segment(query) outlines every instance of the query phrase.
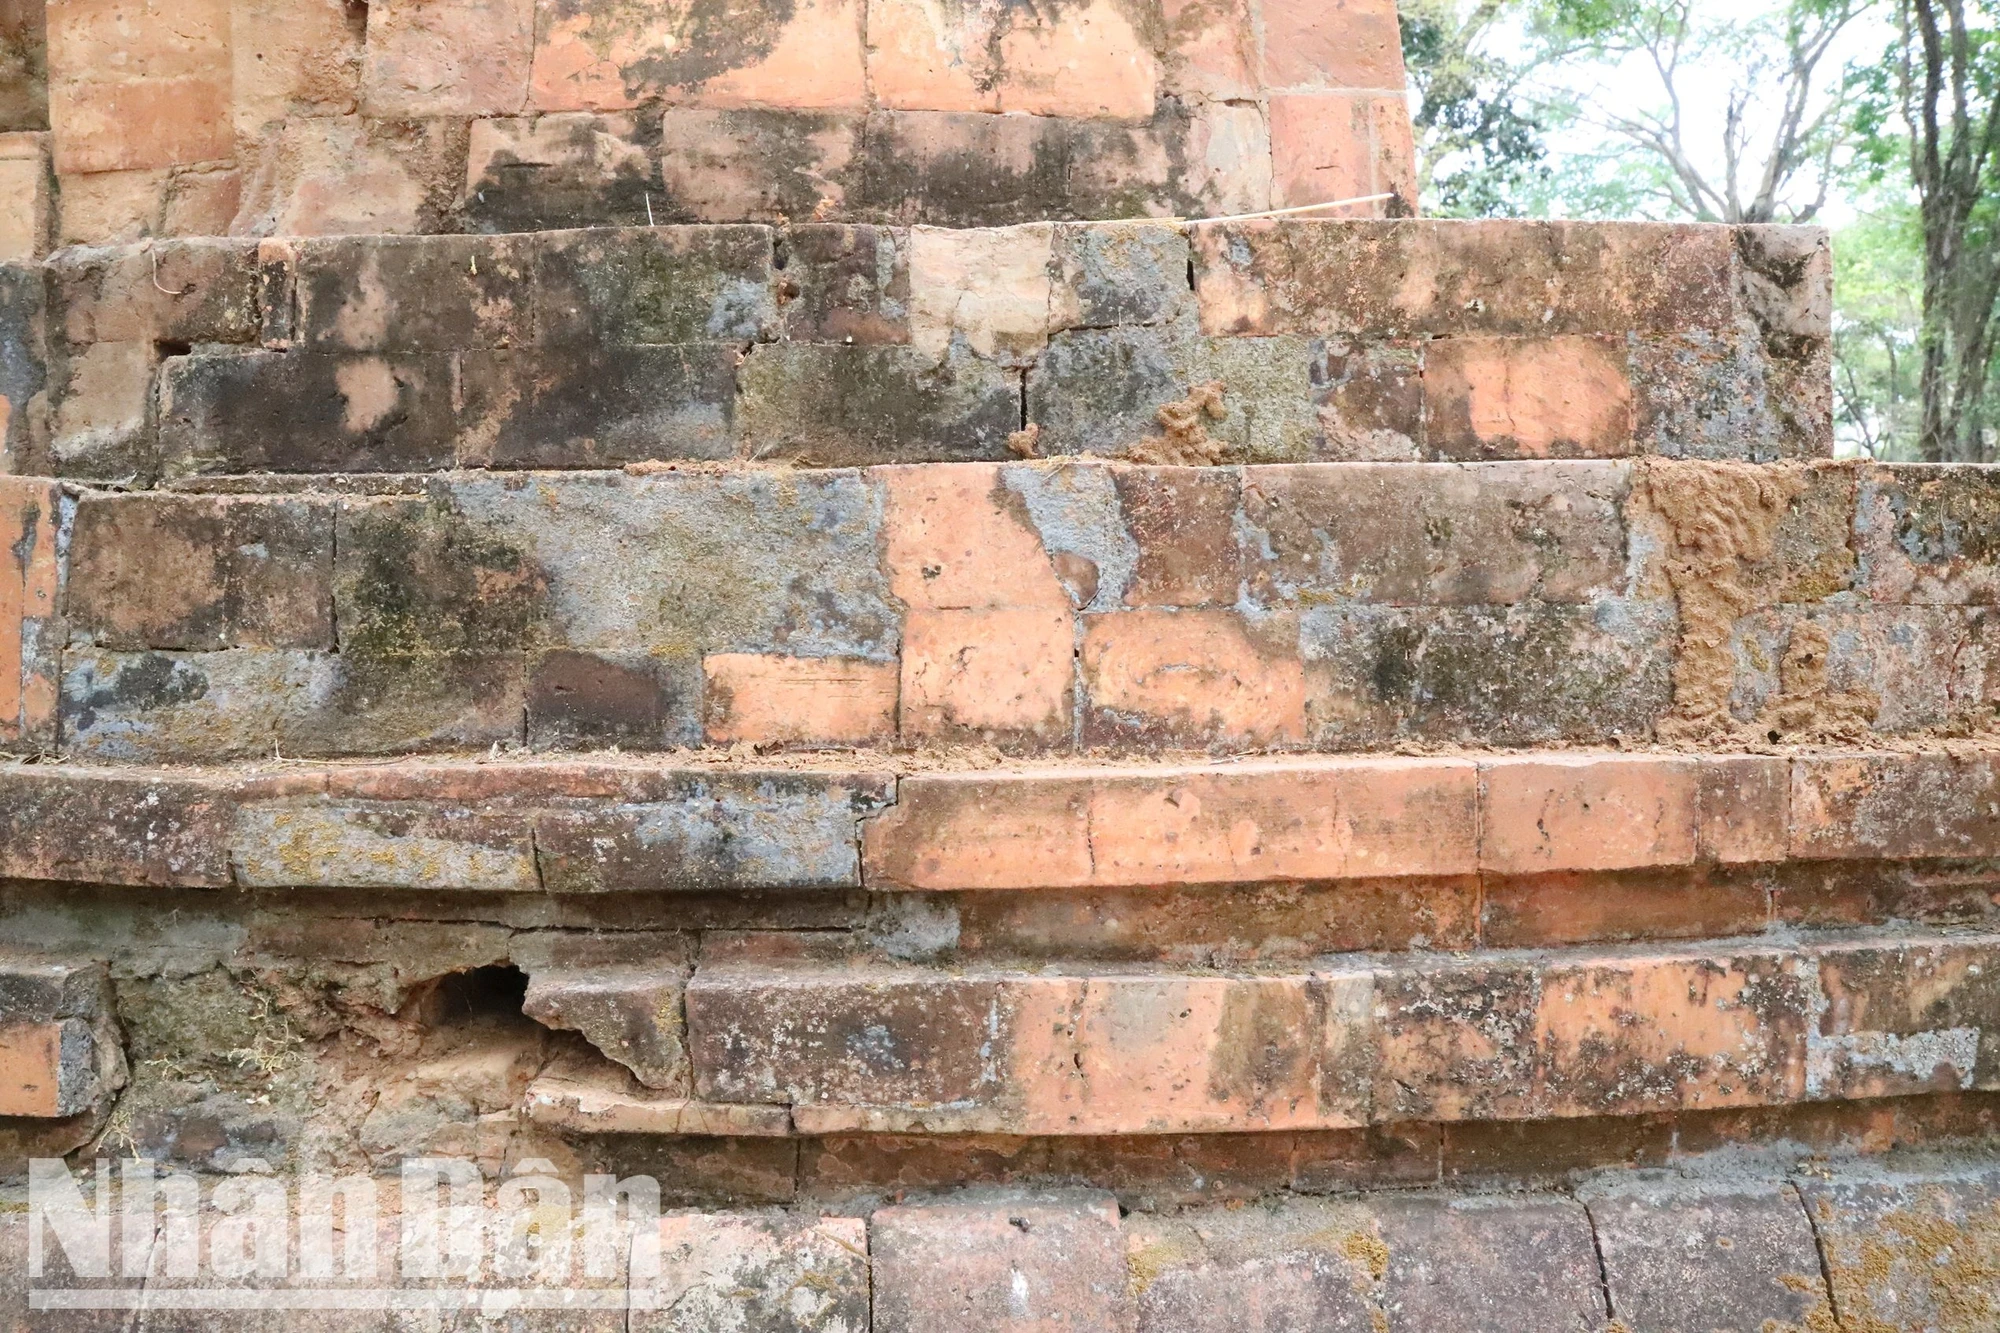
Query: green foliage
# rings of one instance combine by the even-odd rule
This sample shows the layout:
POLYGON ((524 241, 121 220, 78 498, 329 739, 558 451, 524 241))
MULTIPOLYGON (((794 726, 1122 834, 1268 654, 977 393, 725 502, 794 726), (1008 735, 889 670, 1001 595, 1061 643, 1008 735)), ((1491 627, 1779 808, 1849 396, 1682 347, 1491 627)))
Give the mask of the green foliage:
POLYGON ((1836 233, 1832 241, 1835 267, 1834 407, 1836 439, 1841 452, 1900 461, 1916 458, 1919 415, 1917 339, 1921 320, 1920 302, 1923 249, 1921 224, 1906 191, 1889 188, 1879 204, 1836 233))
POLYGON ((1519 0, 1479 0, 1467 7, 1454 0, 1399 0, 1403 53, 1411 85, 1420 97, 1412 122, 1418 143, 1420 189, 1425 213, 1454 217, 1517 216, 1549 177, 1544 116, 1522 91, 1522 80, 1533 70, 1533 62, 1506 59, 1491 50, 1494 32, 1523 7, 1519 0))

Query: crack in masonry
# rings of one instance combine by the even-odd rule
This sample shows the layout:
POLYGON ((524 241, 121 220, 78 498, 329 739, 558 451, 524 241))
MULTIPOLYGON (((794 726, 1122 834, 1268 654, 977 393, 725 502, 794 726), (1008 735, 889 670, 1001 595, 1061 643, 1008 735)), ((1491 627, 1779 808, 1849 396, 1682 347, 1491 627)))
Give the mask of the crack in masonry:
POLYGON ((1583 1210, 1590 1232, 1601 1295, 1607 1320, 1615 1322, 1617 1318, 1608 1278, 1608 1268, 1605 1258, 1596 1218, 1588 1203, 1578 1198, 1579 1205, 1583 1210))
POLYGON ((1802 1190, 1798 1188, 1796 1181, 1786 1181, 1786 1187, 1798 1202, 1807 1222, 1813 1241, 1827 1298, 1829 1311, 1836 1327, 1845 1327, 1839 1307, 1825 1242, 1811 1208, 1802 1190))

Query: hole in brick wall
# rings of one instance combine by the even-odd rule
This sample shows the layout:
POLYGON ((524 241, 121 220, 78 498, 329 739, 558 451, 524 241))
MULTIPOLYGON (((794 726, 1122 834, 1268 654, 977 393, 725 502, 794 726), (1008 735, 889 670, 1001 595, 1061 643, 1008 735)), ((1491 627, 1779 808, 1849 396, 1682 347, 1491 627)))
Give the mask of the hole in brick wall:
POLYGON ((189 355, 192 351, 192 344, 184 341, 161 340, 156 342, 156 354, 159 359, 189 355))
POLYGON ((488 965, 438 977, 421 1000, 419 1014, 425 1028, 485 1026, 515 1022, 532 1023, 521 1013, 528 983, 527 975, 513 965, 488 965))
POLYGON ((369 12, 369 5, 366 0, 344 0, 344 19, 351 34, 357 42, 365 42, 367 31, 369 12))

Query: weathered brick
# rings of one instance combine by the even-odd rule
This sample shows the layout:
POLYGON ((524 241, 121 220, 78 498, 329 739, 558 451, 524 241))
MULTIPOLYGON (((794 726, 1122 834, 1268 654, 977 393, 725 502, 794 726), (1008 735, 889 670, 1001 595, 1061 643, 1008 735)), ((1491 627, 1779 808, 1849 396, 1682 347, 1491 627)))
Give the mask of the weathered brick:
POLYGON ((734 456, 738 351, 720 343, 673 346, 528 348, 466 352, 459 357, 458 453, 461 464, 500 468, 598 468, 663 459, 721 460, 734 456))
POLYGON ((260 326, 255 242, 204 237, 153 241, 141 246, 65 250, 48 263, 61 334, 75 348, 98 342, 247 343, 255 342, 260 326))
POLYGON ((894 664, 842 658, 801 658, 759 654, 712 654, 703 661, 705 736, 717 744, 865 744, 893 737, 896 727, 898 668, 894 664))
POLYGON ((1416 190, 1413 141, 1407 101, 1401 94, 1309 92, 1273 94, 1268 104, 1273 172, 1273 206, 1301 206, 1392 192, 1396 198, 1366 206, 1378 216, 1412 208, 1416 190))
POLYGON ((1189 254, 1185 231, 1178 225, 1146 221, 1057 226, 1054 230, 1055 300, 1060 303, 1052 323, 1057 327, 1158 324, 1172 321, 1193 304, 1187 277, 1189 254))
POLYGON ((1737 755, 1704 755, 1697 767, 1697 845, 1700 858, 1726 864, 1784 861, 1787 856, 1790 827, 1791 772, 1789 762, 1778 758, 1737 755))
POLYGON ((242 650, 190 654, 71 651, 65 662, 60 705, 64 742, 78 759, 155 762, 210 762, 249 757, 401 753, 416 750, 486 748, 498 742, 519 743, 522 727, 524 660, 520 653, 379 656, 299 650, 242 650))
POLYGON ((1301 650, 1307 664, 1312 743, 1319 749, 1378 747, 1407 739, 1483 745, 1600 744, 1646 733, 1671 705, 1677 622, 1672 604, 1608 598, 1593 605, 1530 602, 1490 607, 1439 607, 1360 604, 1312 606, 1300 615, 1301 650))
POLYGON ((147 168, 222 159, 231 156, 229 10, 226 0, 170 4, 155 0, 131 6, 99 0, 69 0, 54 7, 48 17, 49 53, 57 76, 51 81, 49 108, 58 171, 65 175, 147 168))
POLYGON ((41 745, 53 739, 48 733, 56 714, 55 692, 63 630, 57 616, 57 599, 61 581, 62 507, 60 491, 51 483, 29 478, 0 476, 0 549, 7 557, 0 565, 0 746, 41 745))
POLYGON ((1385 1316, 1374 1295, 1380 1246, 1373 1217, 1355 1204, 1302 1199, 1271 1207, 1200 1211, 1175 1218, 1134 1214, 1125 1221, 1125 1238, 1138 1327, 1146 1333, 1277 1333, 1281 1330, 1310 1329, 1331 1333, 1371 1333, 1385 1316))
POLYGON ((171 357, 161 372, 159 425, 161 464, 169 474, 262 471, 416 471, 449 466, 452 456, 451 374, 448 356, 251 351, 171 357))
POLYGON ((1628 555, 1623 509, 1630 492, 1629 467, 1618 463, 1565 462, 1450 466, 1420 464, 1328 465, 1258 469, 1244 473, 1244 521, 1259 537, 1249 578, 1260 600, 1289 602, 1338 599, 1403 604, 1488 606, 1523 602, 1588 602, 1625 591, 1628 555))
POLYGON ((788 458, 825 467, 891 462, 1006 458, 1006 439, 1020 427, 1020 389, 1013 376, 992 362, 968 355, 948 356, 941 364, 902 346, 780 344, 756 347, 738 371, 741 388, 737 409, 742 452, 756 459, 788 458))
POLYGON ((214 650, 235 647, 332 648, 333 505, 309 499, 245 497, 91 496, 78 503, 71 540, 67 611, 71 630, 108 649, 214 650))
POLYGON ((1740 948, 1600 957, 1572 956, 1545 963, 1492 960, 1444 967, 1424 961, 1376 975, 1382 1046, 1374 1111, 1378 1119, 1537 1119, 1796 1101, 1805 1094, 1805 1030, 1809 1017, 1801 961, 1781 949, 1740 948))
POLYGON ((1590 871, 1483 878, 1479 910, 1481 944, 1499 948, 1541 947, 1619 940, 1705 939, 1755 933, 1765 928, 1771 916, 1769 883, 1759 874, 1698 867, 1668 874, 1657 868, 1623 872, 1590 871))
POLYGON ((290 118, 263 139, 231 227, 251 234, 285 236, 354 234, 433 233, 456 228, 457 182, 463 175, 467 137, 465 120, 454 118, 389 119, 346 115, 290 118))
POLYGON ((584 345, 683 345, 757 339, 773 330, 776 315, 772 285, 772 232, 761 226, 699 226, 680 228, 587 229, 535 238, 532 251, 537 340, 558 349, 584 345))
POLYGON ((647 205, 665 210, 666 197, 655 150, 645 143, 635 116, 622 114, 557 113, 532 117, 489 118, 473 121, 469 134, 465 194, 466 213, 474 228, 481 231, 532 232, 593 225, 645 226, 647 205))
POLYGON ((47 472, 68 477, 151 480, 160 467, 153 426, 158 345, 149 341, 98 342, 72 352, 64 362, 50 362, 47 472))
POLYGON ((1055 272, 1054 227, 1044 222, 1013 227, 962 229, 920 227, 910 230, 911 342, 917 350, 935 362, 958 344, 985 358, 1016 366, 1032 363, 1050 333, 1055 272))
POLYGON ((2000 977, 1992 976, 1993 935, 1844 942, 1814 949, 1825 1006, 1809 1049, 1806 1089, 1812 1098, 1852 1099, 1992 1087, 2000 1083, 2000 977))
POLYGON ((1331 337, 1320 342, 1322 353, 1312 365, 1313 400, 1321 430, 1314 457, 1334 461, 1405 461, 1432 457, 1426 445, 1423 344, 1397 341, 1363 342, 1331 337))
POLYGON ((785 268, 779 291, 785 335, 789 341, 873 344, 898 344, 910 342, 911 257, 909 232, 901 229, 863 225, 806 224, 785 233, 785 268))
POLYGON ((77 1019, 28 1024, 0 1022, 0 1115, 36 1118, 61 1118, 87 1109, 98 1093, 91 1058, 93 1051, 89 1027, 77 1019))
POLYGON ((845 196, 849 206, 878 221, 941 226, 991 226, 1043 221, 1071 215, 1069 177, 1071 150, 1069 123, 1052 117, 935 111, 878 110, 867 117, 855 180, 845 196))
POLYGON ((654 1309, 634 1312, 631 1333, 692 1333, 703 1328, 736 1327, 747 1333, 809 1333, 814 1330, 862 1330, 870 1325, 870 1265, 866 1224, 860 1218, 788 1216, 780 1213, 710 1212, 669 1214, 659 1220, 661 1266, 654 1309))
POLYGON ((126 1082, 126 1067, 112 1015, 109 979, 101 964, 20 960, 0 962, 0 1115, 54 1120, 84 1112, 126 1082))
POLYGON ((860 0, 811 0, 790 11, 749 9, 688 29, 685 18, 669 14, 632 16, 613 5, 568 2, 545 16, 535 42, 531 98, 536 109, 558 111, 628 108, 653 99, 720 107, 756 105, 813 109, 865 106, 860 0))
POLYGON ((386 116, 417 117, 511 114, 524 109, 535 28, 534 0, 464 0, 448 5, 427 4, 417 0, 394 0, 370 11, 361 93, 369 113, 386 116))
POLYGON ((2000 774, 1989 759, 1930 754, 1890 755, 1866 756, 1799 756, 1791 761, 1790 856, 1809 859, 1961 857, 1994 855, 2000 848, 2000 774))
POLYGON ((648 1088, 685 1094, 690 1077, 681 1004, 687 975, 680 969, 638 968, 601 968, 583 972, 532 972, 521 1012, 547 1027, 575 1031, 607 1057, 626 1067, 648 1088))
POLYGON ((948 977, 922 969, 760 970, 704 967, 689 985, 688 1016, 699 1096, 721 1100, 790 1101, 803 1131, 920 1129, 1048 1134, 1167 1132, 1357 1124, 1367 1121, 1368 981, 1366 974, 1260 977, 1117 973, 1072 978, 979 970, 948 977))
POLYGON ((540 888, 527 821, 516 816, 492 816, 425 803, 285 801, 245 803, 236 811, 230 841, 230 859, 238 882, 255 887, 324 887, 402 889, 448 888, 492 892, 531 892, 540 888))
POLYGON ((1163 88, 1173 92, 1213 101, 1254 99, 1263 88, 1262 54, 1257 41, 1250 0, 1227 0, 1219 5, 1202 0, 1162 0, 1161 17, 1166 30, 1167 48, 1162 70, 1163 88))
POLYGON ((1607 1328, 1608 1321, 1588 1216, 1580 1204, 1565 1198, 1430 1198, 1410 1196, 1370 1203, 1385 1259, 1378 1287, 1381 1303, 1409 1328, 1453 1328, 1469 1333, 1497 1333, 1519 1327, 1523 1312, 1532 1311, 1539 1327, 1586 1330, 1607 1328))
POLYGON ((1262 0, 1265 77, 1274 88, 1314 87, 1400 90, 1405 81, 1395 7, 1386 0, 1338 0, 1322 5, 1308 0, 1262 0))
POLYGON ((1371 337, 1492 335, 1525 337, 1703 330, 1729 332, 1733 327, 1731 232, 1727 228, 1660 224, 1600 225, 1544 222, 1357 221, 1351 222, 1255 222, 1199 225, 1191 233, 1203 331, 1216 334, 1316 333, 1371 337))
POLYGON ((1267 761, 1221 768, 1092 775, 1076 770, 1001 776, 990 774, 915 776, 902 781, 897 807, 867 828, 865 845, 870 884, 938 889, 1104 887, 1464 873, 1474 868, 1474 768, 1463 761, 1370 760, 1317 762, 1267 761))
POLYGON ((1281 748, 1302 743, 1307 735, 1307 690, 1294 617, 1281 613, 1256 618, 1220 610, 1130 611, 1085 617, 1078 659, 1088 702, 1081 735, 1085 746, 1155 743, 1173 748, 1205 746, 1232 750, 1281 748))
POLYGON ((864 162, 863 117, 846 113, 791 113, 773 110, 726 110, 672 106, 660 118, 659 153, 664 199, 653 202, 659 222, 782 222, 812 217, 821 211, 857 216, 868 211, 851 206, 850 191, 858 194, 858 177, 864 162))
POLYGON ((2000 1226, 1996 1226, 1996 1202, 2000 1202, 2000 1180, 1989 1170, 1971 1164, 1957 1169, 1859 1174, 1855 1178, 1824 1180, 1803 1172, 1797 1181, 1819 1238, 1834 1303, 1844 1322, 1872 1321, 1888 1327, 1976 1328, 2000 1315, 2000 1281, 1994 1260, 2000 1255, 2000 1226))
POLYGON ((1096 0, 1073 11, 1045 14, 1023 11, 939 11, 912 0, 872 0, 869 9, 869 81, 878 105, 899 110, 1020 113, 1055 116, 1146 118, 1153 113, 1158 70, 1152 35, 1107 0, 1096 0), (1078 68, 1090 68, 1091 78, 1078 79, 1078 68))
POLYGON ((1609 457, 1630 452, 1633 430, 1632 393, 1620 340, 1572 336, 1545 339, 1449 338, 1432 341, 1425 350, 1426 444, 1438 455, 1451 458, 1542 457, 1609 457))
MULTIPOLYGON (((1186 607, 1236 604, 1241 594, 1245 563, 1237 532, 1242 476, 1234 469, 1180 468, 1118 468, 1111 473, 1121 524, 1136 549, 1129 580, 1123 590, 1122 604, 1134 607, 1186 607)), ((1095 575, 1100 592, 1107 586, 1100 566, 1095 575)), ((1101 603, 1101 596, 1085 601, 1101 603)))
POLYGON ((700 669, 692 659, 664 658, 649 652, 587 652, 556 650, 537 655, 530 664, 527 688, 527 737, 531 748, 576 749, 612 744, 644 750, 696 743, 700 739, 702 679, 700 669))
POLYGON ((889 780, 875 775, 721 773, 668 775, 662 790, 646 798, 576 810, 551 810, 536 818, 534 838, 543 882, 552 892, 577 893, 848 887, 860 884, 857 822, 887 802, 889 780))
POLYGON ((2000 556, 1993 534, 1996 514, 2000 514, 2000 477, 1992 469, 1874 466, 1862 472, 1854 530, 1860 560, 1859 586, 1876 603, 1993 605, 2000 602, 2000 556))
POLYGON ((1545 871, 1604 870, 1693 864, 1697 856, 1697 767, 1694 761, 1669 757, 1583 756, 1579 757, 1487 760, 1481 763, 1482 831, 1481 868, 1505 874, 1528 874, 1545 871))
POLYGON ((45 339, 45 285, 41 271, 23 264, 0 264, 0 463, 12 472, 28 471, 38 449, 46 448, 48 427, 47 354, 45 339))
POLYGON ((922 1333, 949 1325, 977 1333, 1053 1328, 1078 1333, 1118 1333, 1131 1325, 1125 1261, 1117 1203, 1109 1194, 1030 1194, 900 1205, 877 1209, 870 1220, 874 1328, 880 1333, 922 1333))
POLYGON ((510 237, 373 237, 294 241, 295 337, 300 345, 313 349, 400 353, 459 351, 524 345, 534 341, 534 265, 539 252, 510 237))
POLYGON ((231 882, 228 854, 230 804, 224 793, 206 784, 37 766, 0 769, 0 817, 6 835, 0 838, 0 872, 10 878, 156 886, 225 887, 231 882))

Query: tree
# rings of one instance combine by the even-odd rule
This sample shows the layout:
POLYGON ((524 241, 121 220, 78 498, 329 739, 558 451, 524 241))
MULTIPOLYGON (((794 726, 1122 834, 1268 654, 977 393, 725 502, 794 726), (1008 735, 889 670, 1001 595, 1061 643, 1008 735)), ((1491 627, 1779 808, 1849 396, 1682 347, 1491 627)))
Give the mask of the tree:
POLYGON ((1537 71, 1539 53, 1524 52, 1521 58, 1505 58, 1494 50, 1511 21, 1527 8, 1518 0, 1398 0, 1402 47, 1411 88, 1419 95, 1414 117, 1419 195, 1426 212, 1445 216, 1482 217, 1518 215, 1528 203, 1534 185, 1549 178, 1543 117, 1524 92, 1524 83, 1537 71))
POLYGON ((1992 373, 1994 308, 2000 293, 2000 210, 1996 206, 1996 147, 2000 147, 2000 35, 1975 21, 1992 19, 1961 0, 1900 0, 1897 49, 1893 65, 1898 115, 1907 140, 1910 179, 1917 196, 1923 254, 1922 315, 1919 339, 1921 422, 1917 443, 1925 461, 1985 461, 1995 452, 1986 397, 1992 373))
POLYGON ((1576 0, 1552 12, 1549 22, 1571 28, 1597 59, 1624 77, 1636 72, 1655 85, 1659 100, 1653 107, 1621 112, 1618 98, 1592 97, 1583 118, 1644 152, 1642 158, 1617 164, 1613 172, 1625 197, 1656 202, 1655 214, 1729 223, 1811 220, 1824 207, 1835 182, 1849 130, 1845 107, 1849 79, 1829 65, 1842 35, 1869 0, 1797 0, 1749 17, 1697 20, 1694 0, 1576 0), (1721 69, 1730 71, 1719 124, 1696 129, 1687 91, 1691 71, 1711 80, 1721 69))
POLYGON ((1833 386, 1836 441, 1843 449, 1879 459, 1915 458, 1920 415, 1917 350, 1921 320, 1919 301, 1923 255, 1921 227, 1905 181, 1896 181, 1873 206, 1833 238, 1836 302, 1833 337, 1833 386))

